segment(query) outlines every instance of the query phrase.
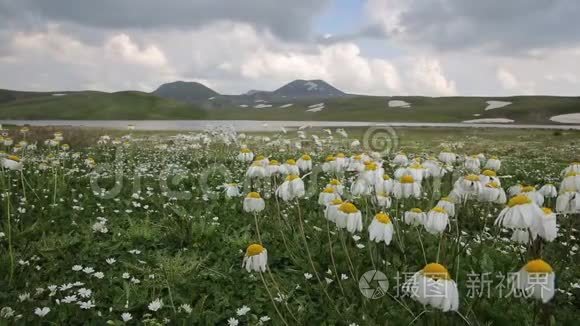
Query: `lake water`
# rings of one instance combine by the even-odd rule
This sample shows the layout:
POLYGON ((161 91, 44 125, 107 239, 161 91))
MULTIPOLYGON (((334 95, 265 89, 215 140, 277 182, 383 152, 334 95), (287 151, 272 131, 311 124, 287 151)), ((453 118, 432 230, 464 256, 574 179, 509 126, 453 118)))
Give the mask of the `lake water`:
POLYGON ((65 126, 99 128, 120 129, 127 129, 127 125, 134 125, 136 130, 165 130, 188 131, 197 131, 209 128, 221 126, 230 126, 239 131, 279 131, 282 127, 289 128, 296 128, 305 126, 310 127, 367 127, 380 126, 403 127, 433 127, 456 128, 502 128, 529 129, 580 130, 580 125, 563 125, 559 124, 549 125, 527 125, 492 123, 424 123, 420 122, 416 123, 406 122, 361 122, 339 121, 263 121, 241 120, 0 120, 0 124, 24 125, 37 126, 65 126))

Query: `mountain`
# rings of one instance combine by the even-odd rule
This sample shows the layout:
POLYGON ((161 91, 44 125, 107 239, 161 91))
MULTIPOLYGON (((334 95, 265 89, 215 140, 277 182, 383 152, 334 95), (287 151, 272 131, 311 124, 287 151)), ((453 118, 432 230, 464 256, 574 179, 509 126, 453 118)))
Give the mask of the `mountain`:
POLYGON ((176 81, 178 82, 167 83, 162 85, 151 94, 164 98, 187 103, 196 103, 205 101, 220 94, 202 84, 196 82, 192 82, 176 81))
POLYGON ((339 90, 326 82, 322 80, 295 80, 272 92, 273 95, 282 97, 295 98, 329 98, 346 96, 347 94, 339 90))

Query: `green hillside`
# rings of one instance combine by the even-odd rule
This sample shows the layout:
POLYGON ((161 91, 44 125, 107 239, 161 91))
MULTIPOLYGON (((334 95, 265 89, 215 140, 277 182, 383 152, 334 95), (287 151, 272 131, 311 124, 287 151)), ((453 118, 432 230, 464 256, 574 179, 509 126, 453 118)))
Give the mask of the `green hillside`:
POLYGON ((490 97, 392 97, 356 96, 344 98, 335 98, 324 101, 325 107, 321 112, 307 112, 309 106, 318 102, 295 102, 290 108, 279 108, 284 103, 277 103, 269 108, 240 107, 230 108, 215 108, 207 113, 209 119, 291 120, 371 121, 410 122, 461 122, 467 120, 489 118, 507 118, 523 124, 541 124, 552 123, 549 118, 556 115, 580 112, 580 97, 521 96, 498 98, 490 97), (509 106, 485 111, 488 100, 512 102, 509 106), (387 106, 390 100, 401 100, 411 104, 411 108, 396 108, 387 106))
POLYGON ((0 119, 25 119, 32 120, 36 119, 105 120, 115 119, 120 120, 189 119, 205 119, 205 111, 191 105, 165 99, 146 93, 130 91, 126 92, 109 93, 86 91, 88 92, 70 92, 56 97, 51 93, 35 93, 4 91, 0 91, 0 119))
POLYGON ((305 99, 297 100, 285 99, 274 102, 257 102, 250 97, 238 96, 218 96, 214 99, 196 104, 185 103, 159 97, 153 94, 132 91, 112 93, 87 91, 83 92, 64 92, 57 96, 52 93, 21 92, 0 90, 0 119, 25 119, 118 120, 194 119, 229 120, 307 120, 417 122, 461 122, 466 120, 490 118, 504 118, 511 119, 520 124, 549 124, 551 116, 580 112, 580 97, 533 96, 497 97, 395 97, 357 96, 337 97, 325 100, 317 99, 305 99), (492 100, 511 102, 509 106, 485 111, 486 102, 492 100), (391 107, 387 104, 392 100, 399 100, 411 103, 409 108, 391 107), (324 108, 318 112, 308 112, 310 106, 324 102, 324 108), (294 104, 290 107, 280 108, 289 104, 294 104))

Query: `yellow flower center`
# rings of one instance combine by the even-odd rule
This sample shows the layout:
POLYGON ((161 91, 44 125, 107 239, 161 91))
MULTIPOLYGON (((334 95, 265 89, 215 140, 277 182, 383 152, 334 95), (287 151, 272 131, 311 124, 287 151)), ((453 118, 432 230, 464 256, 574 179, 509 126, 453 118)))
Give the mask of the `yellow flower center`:
POLYGON ((352 158, 355 160, 360 161, 362 158, 362 156, 360 155, 356 155, 352 158))
POLYGON ((261 197, 259 193, 257 192, 251 192, 245 197, 247 198, 260 199, 261 197))
POLYGON ((443 279, 447 280, 450 279, 450 276, 447 269, 442 265, 437 263, 431 263, 426 265, 423 269, 423 275, 426 277, 437 280, 438 279, 443 279))
POLYGON ((13 161, 20 162, 21 158, 18 156, 14 155, 10 155, 9 157, 8 155, 8 159, 13 161))
POLYGON ((331 155, 330 155, 326 157, 325 160, 325 161, 330 162, 335 160, 335 157, 331 155))
POLYGON ((288 159, 286 162, 286 164, 291 165, 295 165, 296 163, 297 162, 293 159, 288 159))
POLYGON ((369 163, 365 165, 365 170, 370 171, 378 170, 377 169, 378 167, 376 163, 372 162, 369 163))
POLYGON ((405 175, 400 178, 400 183, 414 183, 414 178, 410 175, 405 175))
POLYGON ((229 183, 228 185, 233 187, 237 186, 237 183, 229 183))
POLYGON ((496 188, 496 189, 500 187, 499 183, 494 181, 489 183, 488 184, 487 182, 486 187, 491 188, 496 188))
POLYGON ((409 167, 409 168, 416 169, 423 169, 423 166, 419 163, 416 162, 412 163, 409 167))
POLYGON ((242 153, 251 153, 251 150, 247 148, 244 148, 239 151, 242 153))
POLYGON ((264 159, 265 157, 263 155, 259 155, 254 159, 257 161, 265 160, 264 159))
POLYGON ((476 181, 480 181, 480 177, 479 176, 474 174, 472 174, 465 176, 464 179, 470 181, 474 182, 476 181))
POLYGON ((440 207, 435 207, 431 210, 438 213, 442 213, 446 214, 446 212, 444 208, 440 207))
POLYGON ((383 180, 386 180, 384 181, 389 180, 391 179, 390 176, 389 176, 385 174, 384 176, 383 174, 383 180))
POLYGON ((345 213, 350 214, 358 212, 358 210, 354 204, 350 203, 343 203, 339 208, 339 210, 345 213))
POLYGON ((572 172, 567 173, 565 177, 574 177, 580 175, 580 174, 572 171, 572 172))
POLYGON ((422 213, 423 211, 419 208, 412 208, 410 211, 414 213, 422 213))
POLYGON ((535 187, 533 186, 526 186, 521 188, 521 192, 531 192, 535 191, 535 187))
POLYGON ((330 180, 329 184, 332 185, 336 186, 341 185, 341 182, 337 179, 334 179, 330 180))
POLYGON ((386 224, 391 223, 391 220, 389 215, 385 213, 381 212, 375 215, 375 219, 381 223, 386 224))
POLYGON ((269 163, 269 165, 277 165, 275 166, 279 165, 279 162, 276 160, 271 160, 269 163))
POLYGON ((335 191, 333 188, 329 187, 326 188, 322 191, 325 193, 334 193, 335 191))
POLYGON ((549 215, 553 213, 552 209, 547 207, 542 207, 542 209, 545 215, 549 215))
POLYGON ((259 244, 250 244, 252 245, 248 246, 246 253, 247 256, 253 256, 261 254, 265 249, 264 247, 259 244))
POLYGON ((484 175, 490 177, 495 176, 497 175, 495 171, 489 170, 485 170, 481 173, 484 175))
POLYGON ((518 205, 522 205, 531 203, 531 199, 524 195, 518 195, 511 198, 508 203, 508 206, 511 207, 518 205))
POLYGON ((335 156, 338 158, 345 158, 345 154, 341 153, 339 153, 335 156))
POLYGON ((304 160, 310 161, 311 159, 311 157, 309 155, 305 154, 301 157, 303 161, 304 160))
POLYGON ((292 175, 288 175, 286 178, 286 181, 292 181, 296 179, 299 179, 299 176, 291 174, 292 175))
POLYGON ((530 261, 525 265, 524 269, 529 273, 552 273, 553 271, 552 267, 542 259, 537 259, 535 260, 530 261))
POLYGON ((343 201, 341 199, 337 198, 338 199, 334 199, 331 201, 331 205, 339 205, 343 203, 343 201))
POLYGON ((443 197, 439 200, 448 202, 453 203, 453 200, 449 197, 443 197))

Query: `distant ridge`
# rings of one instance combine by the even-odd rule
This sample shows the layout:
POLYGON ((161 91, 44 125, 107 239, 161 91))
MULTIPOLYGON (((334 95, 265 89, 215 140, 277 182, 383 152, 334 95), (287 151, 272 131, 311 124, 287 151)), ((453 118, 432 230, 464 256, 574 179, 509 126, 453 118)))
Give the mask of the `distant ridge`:
POLYGON ((177 82, 167 83, 162 85, 151 94, 161 97, 187 103, 195 103, 208 100, 208 99, 219 95, 219 93, 200 83, 196 82, 192 82, 176 81, 177 82))

